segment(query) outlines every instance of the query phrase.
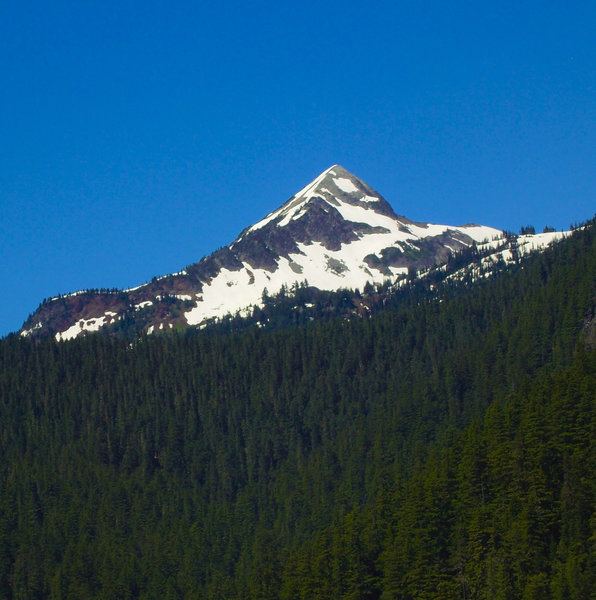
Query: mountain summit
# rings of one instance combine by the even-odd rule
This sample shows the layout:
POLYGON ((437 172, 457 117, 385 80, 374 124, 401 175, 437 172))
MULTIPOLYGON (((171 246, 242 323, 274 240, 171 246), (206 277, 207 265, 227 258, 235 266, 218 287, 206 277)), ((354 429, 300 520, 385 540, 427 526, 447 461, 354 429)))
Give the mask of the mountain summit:
MULTIPOLYGON (((247 231, 256 231, 271 223, 281 227, 286 227, 315 211, 317 207, 323 209, 323 215, 327 214, 331 220, 336 216, 341 216, 341 205, 348 205, 370 210, 377 213, 392 217, 396 217, 390 205, 376 192, 365 183, 337 164, 322 173, 281 207, 253 226, 249 227, 247 231), (330 207, 335 208, 335 212, 329 213, 330 207)), ((323 216, 319 212, 318 217, 323 216)))
MULTIPOLYGON (((261 303, 264 293, 274 294, 297 283, 325 290, 348 288, 362 290, 367 283, 394 282, 412 270, 416 272, 446 263, 452 256, 474 245, 495 249, 504 243, 504 233, 494 228, 476 225, 452 226, 417 223, 396 214, 386 200, 364 182, 339 165, 334 165, 322 173, 279 208, 243 231, 235 241, 178 273, 158 278, 138 287, 121 291, 83 291, 45 301, 23 325, 21 335, 52 335, 58 340, 71 339, 79 335, 107 328, 111 330, 134 320, 138 328, 152 334, 156 330, 199 325, 211 319, 249 310, 261 303)), ((516 251, 542 247, 563 234, 550 233, 516 238, 516 251)), ((501 258, 511 258, 511 249, 508 256, 501 252, 501 258)))

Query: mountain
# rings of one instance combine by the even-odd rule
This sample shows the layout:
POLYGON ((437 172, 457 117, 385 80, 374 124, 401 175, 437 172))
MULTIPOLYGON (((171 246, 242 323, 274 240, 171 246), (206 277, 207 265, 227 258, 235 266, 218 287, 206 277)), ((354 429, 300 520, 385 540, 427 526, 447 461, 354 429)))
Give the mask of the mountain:
POLYGON ((58 340, 67 340, 89 332, 115 329, 134 322, 136 331, 152 332, 177 327, 201 326, 210 320, 236 313, 247 315, 262 302, 264 294, 273 295, 298 283, 322 290, 338 290, 344 288, 363 290, 366 284, 398 283, 406 278, 409 272, 422 274, 430 269, 443 266, 454 256, 470 248, 477 248, 482 256, 482 265, 511 260, 534 249, 542 248, 565 234, 553 232, 536 235, 512 236, 492 227, 470 224, 457 227, 415 222, 396 214, 388 202, 376 191, 339 165, 334 165, 322 173, 279 208, 242 232, 235 241, 177 273, 157 278, 143 285, 127 290, 86 290, 44 301, 22 326, 21 336, 51 335, 58 340))
POLYGON ((596 351, 592 347, 596 307, 596 231, 594 221, 565 240, 478 285, 446 286, 438 301, 415 301, 420 282, 403 294, 414 298, 375 312, 367 319, 321 319, 294 327, 218 331, 218 335, 153 335, 131 340, 107 335, 87 336, 67 344, 12 335, 0 341, 0 598, 26 600, 81 598, 92 600, 195 598, 210 600, 467 599, 593 600, 596 581, 596 351))

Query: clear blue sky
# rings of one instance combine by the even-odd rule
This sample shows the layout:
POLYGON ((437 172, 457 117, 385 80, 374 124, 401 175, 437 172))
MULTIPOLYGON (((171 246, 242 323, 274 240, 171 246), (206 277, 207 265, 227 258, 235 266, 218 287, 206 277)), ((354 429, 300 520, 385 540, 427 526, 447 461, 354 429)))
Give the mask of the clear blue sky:
POLYGON ((383 194, 397 212, 412 219, 453 225, 472 222, 515 230, 525 224, 563 228, 592 217, 596 209, 596 3, 591 1, 498 1, 282 2, 27 1, 5 0, 0 5, 0 276, 4 286, 0 309, 0 336, 17 329, 44 298, 89 287, 131 287, 158 275, 176 271, 233 240, 242 229, 274 209, 331 164, 340 163, 383 194))

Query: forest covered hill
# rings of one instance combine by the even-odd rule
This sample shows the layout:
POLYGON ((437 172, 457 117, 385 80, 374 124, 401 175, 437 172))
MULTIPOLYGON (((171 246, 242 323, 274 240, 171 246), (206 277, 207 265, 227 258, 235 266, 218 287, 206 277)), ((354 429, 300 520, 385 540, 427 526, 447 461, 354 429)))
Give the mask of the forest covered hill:
POLYGON ((437 296, 412 288, 410 295, 367 318, 333 318, 274 329, 192 331, 128 340, 97 335, 62 343, 11 336, 0 341, 0 598, 30 599, 107 598, 312 599, 594 598, 596 574, 596 355, 591 342, 596 301, 596 232, 593 223, 548 250, 473 286, 454 283, 437 296))

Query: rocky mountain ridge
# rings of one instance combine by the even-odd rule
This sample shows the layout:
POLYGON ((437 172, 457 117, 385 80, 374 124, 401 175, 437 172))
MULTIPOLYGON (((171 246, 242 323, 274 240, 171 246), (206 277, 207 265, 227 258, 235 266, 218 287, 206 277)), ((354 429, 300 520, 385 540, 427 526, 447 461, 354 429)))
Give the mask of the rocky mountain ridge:
POLYGON ((235 241, 177 273, 160 277, 140 286, 126 290, 87 290, 45 301, 25 322, 20 333, 25 336, 50 335, 60 341, 102 330, 112 330, 122 324, 134 322, 137 330, 151 334, 159 330, 202 325, 208 322, 235 313, 250 314, 252 307, 261 305, 264 293, 272 295, 298 284, 329 291, 345 288, 362 291, 367 284, 398 284, 410 274, 423 274, 430 269, 440 267, 465 250, 473 247, 480 249, 485 267, 492 261, 511 261, 521 254, 543 248, 565 234, 554 232, 535 235, 511 236, 495 228, 478 225, 449 226, 414 222, 395 213, 391 206, 379 193, 339 165, 334 165, 322 173, 280 207, 255 224, 244 229, 235 241))

